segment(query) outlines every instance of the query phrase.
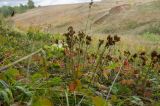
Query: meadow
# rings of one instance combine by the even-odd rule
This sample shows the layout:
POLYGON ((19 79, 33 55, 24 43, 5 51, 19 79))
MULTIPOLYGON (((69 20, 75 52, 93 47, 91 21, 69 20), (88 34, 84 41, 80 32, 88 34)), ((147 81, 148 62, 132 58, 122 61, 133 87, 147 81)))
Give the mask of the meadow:
MULTIPOLYGON (((130 34, 108 34, 102 33, 98 35, 96 33, 92 35, 87 33, 87 31, 76 31, 73 26, 66 27, 65 33, 53 34, 42 30, 37 27, 30 27, 26 30, 21 30, 15 26, 10 21, 2 16, 0 16, 0 106, 160 106, 160 35, 159 37, 160 28, 159 24, 154 25, 135 36, 130 34)), ((128 27, 136 25, 134 23, 130 23, 128 27)))

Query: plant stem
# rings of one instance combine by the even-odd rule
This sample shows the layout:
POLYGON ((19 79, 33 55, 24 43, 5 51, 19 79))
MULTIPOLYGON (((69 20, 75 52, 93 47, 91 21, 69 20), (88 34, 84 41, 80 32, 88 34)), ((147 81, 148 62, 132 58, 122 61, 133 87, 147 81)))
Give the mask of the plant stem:
POLYGON ((69 93, 65 92, 66 98, 67 106, 69 106, 69 103, 68 94, 69 93))
POLYGON ((85 96, 84 95, 78 104, 78 106, 80 106, 80 105, 82 102, 85 96))
POLYGON ((124 61, 123 63, 122 61, 122 64, 114 80, 112 83, 112 84, 108 93, 106 97, 106 101, 107 101, 109 97, 113 87, 120 73, 122 69, 124 61))
POLYGON ((42 48, 32 53, 31 54, 24 57, 14 62, 7 65, 3 67, 0 67, 0 70, 1 72, 6 70, 10 67, 22 61, 27 59, 32 56, 42 51, 43 49, 42 48))
MULTIPOLYGON (((30 67, 32 56, 28 59, 28 60, 27 73, 27 78, 29 78, 30 74, 30 67)), ((34 49, 34 45, 33 43, 32 50, 33 52, 34 49)))

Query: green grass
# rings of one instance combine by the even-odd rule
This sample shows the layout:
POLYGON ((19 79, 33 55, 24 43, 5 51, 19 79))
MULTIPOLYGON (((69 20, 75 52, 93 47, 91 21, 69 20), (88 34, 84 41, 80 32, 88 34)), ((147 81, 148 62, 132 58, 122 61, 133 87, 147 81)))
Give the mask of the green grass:
POLYGON ((160 41, 160 35, 159 34, 149 33, 151 32, 147 32, 143 34, 142 37, 143 38, 146 40, 151 41, 155 43, 157 42, 158 44, 160 41))

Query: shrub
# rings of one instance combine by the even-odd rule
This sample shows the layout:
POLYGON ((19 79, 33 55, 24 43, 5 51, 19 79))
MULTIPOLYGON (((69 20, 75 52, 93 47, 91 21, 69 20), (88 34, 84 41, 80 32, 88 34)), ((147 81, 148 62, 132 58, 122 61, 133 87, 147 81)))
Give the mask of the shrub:
POLYGON ((11 16, 14 15, 13 12, 16 13, 22 13, 28 10, 29 9, 35 8, 34 2, 32 0, 28 0, 28 4, 26 5, 21 4, 18 6, 10 7, 12 6, 4 6, 0 7, 0 14, 1 14, 5 17, 11 16))
POLYGON ((150 25, 151 26, 143 31, 145 34, 147 32, 148 33, 160 35, 160 23, 158 21, 157 23, 150 25))

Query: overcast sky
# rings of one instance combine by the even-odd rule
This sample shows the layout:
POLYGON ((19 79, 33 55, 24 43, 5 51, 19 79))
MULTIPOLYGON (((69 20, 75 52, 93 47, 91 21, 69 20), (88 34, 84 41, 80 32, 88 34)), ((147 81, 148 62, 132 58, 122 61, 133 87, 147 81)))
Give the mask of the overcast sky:
MULTIPOLYGON (((36 6, 40 5, 43 6, 50 5, 65 4, 78 3, 85 2, 89 2, 92 0, 32 0, 34 1, 36 6)), ((8 5, 7 6, 9 5, 10 6, 15 6, 21 4, 26 4, 28 0, 0 0, 0 6, 8 5)), ((96 1, 102 1, 100 0, 93 0, 96 1)))

